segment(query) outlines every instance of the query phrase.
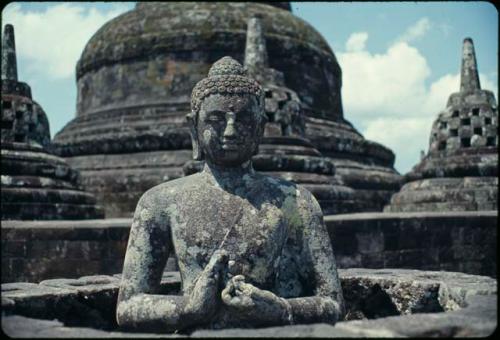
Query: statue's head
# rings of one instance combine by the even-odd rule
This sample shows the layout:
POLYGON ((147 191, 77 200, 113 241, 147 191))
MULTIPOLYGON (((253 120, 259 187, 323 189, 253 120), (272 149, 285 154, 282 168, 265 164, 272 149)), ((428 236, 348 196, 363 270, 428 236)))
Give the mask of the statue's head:
POLYGON ((225 166, 238 166, 249 160, 258 150, 258 146, 261 140, 266 120, 264 108, 264 94, 260 85, 253 79, 248 77, 242 65, 230 57, 224 57, 213 64, 207 77, 198 82, 193 90, 191 98, 191 113, 187 115, 192 141, 194 159, 198 160, 205 159, 213 164, 225 166))

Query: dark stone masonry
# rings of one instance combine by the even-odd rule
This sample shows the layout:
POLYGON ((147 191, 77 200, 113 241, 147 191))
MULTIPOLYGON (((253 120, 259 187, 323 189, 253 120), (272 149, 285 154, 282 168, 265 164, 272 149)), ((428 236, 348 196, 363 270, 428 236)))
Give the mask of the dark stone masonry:
MULTIPOLYGON (((205 76, 211 64, 227 54, 243 64, 248 18, 260 16, 264 27, 270 67, 283 73, 285 83, 301 100, 305 117, 305 135, 325 158, 325 162, 335 162, 342 183, 358 191, 357 202, 367 211, 380 211, 393 193, 399 189, 401 176, 393 169, 394 153, 381 145, 365 140, 344 117, 340 95, 341 85, 341 70, 331 49, 321 35, 308 24, 292 14, 289 6, 260 3, 175 2, 161 3, 137 3, 136 9, 119 16, 106 24, 92 37, 85 48, 77 65, 78 96, 76 117, 54 136, 55 151, 81 172, 84 186, 96 195, 99 203, 103 205, 108 217, 120 217, 131 216, 138 199, 144 191, 162 182, 183 176, 183 166, 191 157, 191 144, 184 116, 189 112, 190 89, 205 76)), ((289 175, 291 180, 303 181, 304 177, 317 181, 326 181, 324 177, 305 176, 297 171, 298 175, 289 175)), ((322 196, 333 195, 323 190, 322 196)), ((353 203, 353 211, 358 211, 353 203)))
POLYGON ((427 270, 441 270, 491 276, 497 277, 497 224, 498 216, 496 211, 481 211, 479 212, 444 212, 386 213, 366 213, 326 216, 325 220, 335 251, 337 263, 340 268, 411 268, 427 270))
POLYGON ((104 219, 100 220, 62 221, 2 221, 2 239, 1 243, 2 273, 2 283, 19 281, 24 282, 39 282, 46 279, 62 277, 73 278, 86 275, 103 274, 114 274, 122 271, 126 247, 131 223, 131 219, 104 219))
MULTIPOLYGON (((370 213, 327 216, 325 222, 332 243, 339 268, 361 267, 366 268, 402 268, 428 270, 442 270, 497 277, 497 212, 478 212, 446 213, 430 213, 370 213)), ((28 222, 6 221, 2 222, 2 283, 11 282, 39 282, 46 279, 59 277, 74 278, 85 275, 104 274, 108 275, 121 272, 132 219, 116 219, 77 221, 32 221, 28 222)), ((175 259, 171 258, 166 266, 170 270, 175 270, 175 259)))
POLYGON ((50 152, 50 133, 48 119, 41 106, 32 99, 31 90, 28 84, 18 81, 15 47, 14 29, 12 25, 6 25, 4 29, 2 49, 2 69, 1 128, 1 220, 51 220, 100 218, 104 217, 102 208, 96 205, 96 201, 93 195, 83 190, 78 182, 78 173, 69 166, 66 161, 50 152))

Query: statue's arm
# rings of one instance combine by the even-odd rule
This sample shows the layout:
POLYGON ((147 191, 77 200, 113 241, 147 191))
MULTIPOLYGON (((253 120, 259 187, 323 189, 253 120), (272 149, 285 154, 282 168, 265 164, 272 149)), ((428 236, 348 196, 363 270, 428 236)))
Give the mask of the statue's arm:
POLYGON ((314 197, 310 195, 304 195, 304 200, 299 208, 302 219, 302 228, 298 228, 294 242, 300 251, 297 255, 298 270, 304 284, 309 285, 305 290, 311 292, 311 296, 285 299, 291 306, 294 323, 306 323, 319 322, 334 323, 344 316, 344 302, 330 238, 324 224, 321 209, 314 197))
POLYGON ((144 195, 137 205, 130 233, 119 292, 117 307, 117 322, 121 327, 155 331, 170 331, 179 330, 197 324, 208 317, 201 308, 207 303, 214 304, 213 296, 209 294, 216 283, 211 277, 218 271, 219 259, 214 257, 197 281, 198 295, 186 296, 162 295, 158 294, 163 271, 170 252, 171 236, 169 218, 164 209, 160 210, 144 195))

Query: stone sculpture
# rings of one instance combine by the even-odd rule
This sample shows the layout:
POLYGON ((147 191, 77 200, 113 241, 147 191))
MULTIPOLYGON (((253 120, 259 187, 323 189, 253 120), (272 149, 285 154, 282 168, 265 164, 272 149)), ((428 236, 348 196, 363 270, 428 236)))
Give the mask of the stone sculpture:
POLYGON ((231 57, 224 57, 213 65, 207 78, 201 80, 193 90, 191 101, 192 110, 188 117, 195 159, 206 159, 203 172, 161 184, 147 191, 139 200, 131 229, 117 305, 117 321, 120 326, 131 329, 163 331, 185 331, 196 328, 252 327, 318 322, 334 323, 344 315, 344 303, 331 244, 322 220, 321 209, 311 193, 293 183, 254 172, 250 158, 257 150, 265 122, 263 89, 255 80, 248 77, 242 66, 231 57), (182 296, 160 295, 160 280, 169 254, 174 251, 177 257, 182 283, 182 296))

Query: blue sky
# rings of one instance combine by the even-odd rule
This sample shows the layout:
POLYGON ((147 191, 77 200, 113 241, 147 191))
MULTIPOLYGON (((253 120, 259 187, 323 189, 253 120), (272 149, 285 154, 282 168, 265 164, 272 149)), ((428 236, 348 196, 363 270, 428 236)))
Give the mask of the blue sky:
MULTIPOLYGON (((498 97, 498 12, 492 4, 484 2, 292 2, 293 13, 309 23, 323 35, 332 48, 343 70, 343 86, 342 93, 345 117, 367 138, 384 144, 396 153, 396 169, 404 174, 419 161, 420 150, 427 150, 430 130, 432 122, 445 105, 449 94, 458 90, 461 44, 466 36, 474 39, 482 87, 494 91, 498 97)), ((97 29, 112 18, 134 7, 133 2, 81 2, 77 3, 51 2, 13 2, 2 10, 2 22, 15 24, 19 79, 29 83, 35 100, 41 104, 49 118, 52 136, 74 117, 76 105, 75 65, 86 43, 97 29)))

